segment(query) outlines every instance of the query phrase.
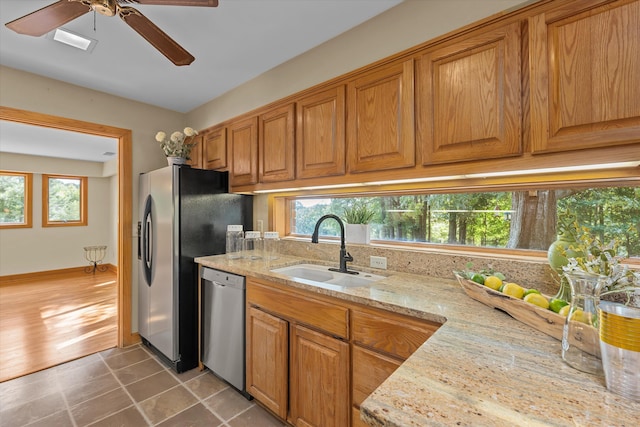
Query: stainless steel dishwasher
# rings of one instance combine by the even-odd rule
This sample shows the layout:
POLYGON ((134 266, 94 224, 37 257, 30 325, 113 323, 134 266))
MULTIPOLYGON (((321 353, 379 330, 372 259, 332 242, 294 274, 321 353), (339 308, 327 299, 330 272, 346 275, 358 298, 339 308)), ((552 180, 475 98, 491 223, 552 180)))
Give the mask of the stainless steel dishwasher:
POLYGON ((245 390, 245 277, 218 270, 202 267, 202 332, 203 336, 202 363, 218 376, 229 383, 248 397, 245 390))

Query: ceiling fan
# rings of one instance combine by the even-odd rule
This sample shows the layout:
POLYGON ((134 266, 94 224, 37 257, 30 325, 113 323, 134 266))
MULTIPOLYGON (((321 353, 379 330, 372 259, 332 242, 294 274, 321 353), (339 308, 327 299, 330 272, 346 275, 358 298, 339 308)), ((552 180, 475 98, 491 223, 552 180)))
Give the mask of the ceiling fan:
POLYGON ((188 65, 195 60, 193 56, 137 10, 132 7, 120 4, 161 5, 218 7, 218 0, 61 0, 52 4, 5 24, 10 29, 20 34, 39 37, 89 12, 94 11, 106 16, 112 16, 117 15, 171 61, 177 66, 188 65))

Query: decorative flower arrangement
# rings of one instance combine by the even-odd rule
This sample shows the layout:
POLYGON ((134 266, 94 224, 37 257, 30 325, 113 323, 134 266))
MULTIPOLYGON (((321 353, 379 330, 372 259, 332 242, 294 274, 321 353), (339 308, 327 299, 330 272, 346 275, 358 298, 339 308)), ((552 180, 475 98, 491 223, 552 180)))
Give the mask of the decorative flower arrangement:
POLYGON ((192 148, 196 145, 195 136, 199 134, 192 127, 185 127, 183 132, 177 131, 173 132, 167 140, 167 135, 164 131, 160 131, 156 134, 155 138, 160 144, 165 156, 170 157, 181 157, 186 159, 190 159, 190 153, 192 148))
MULTIPOLYGON (((575 220, 571 227, 567 227, 565 231, 569 233, 576 241, 576 247, 570 246, 569 249, 582 256, 567 257, 569 263, 561 268, 566 273, 584 272, 609 277, 609 283, 601 290, 600 297, 611 294, 626 294, 626 304, 630 303, 634 294, 640 290, 640 271, 636 271, 621 263, 623 257, 619 256, 621 244, 619 240, 614 238, 607 244, 602 243, 587 227, 580 226, 575 220)), ((636 302, 639 297, 635 296, 636 302)))

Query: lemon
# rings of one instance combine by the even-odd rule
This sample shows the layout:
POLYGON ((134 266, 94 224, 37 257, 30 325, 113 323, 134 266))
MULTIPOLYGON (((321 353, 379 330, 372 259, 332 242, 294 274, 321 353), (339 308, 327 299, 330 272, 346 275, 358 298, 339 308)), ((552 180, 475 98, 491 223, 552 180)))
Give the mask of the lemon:
POLYGON ((535 305, 540 307, 544 309, 548 309, 549 307, 549 301, 543 296, 537 293, 530 293, 524 297, 524 301, 535 305))
POLYGON ((484 285, 492 289, 497 290, 500 288, 503 282, 499 277, 492 275, 493 276, 488 276, 484 281, 484 285))
POLYGON ((502 291, 504 294, 520 299, 522 299, 525 291, 524 288, 519 285, 515 283, 506 283, 502 291))
POLYGON ((540 294, 540 291, 536 290, 538 289, 531 288, 529 289, 527 289, 524 294, 525 297, 530 294, 534 293, 536 294, 540 294))
POLYGON ((561 307, 557 314, 559 314, 564 317, 567 317, 568 313, 570 309, 570 306, 568 305, 564 305, 566 306, 561 307))
MULTIPOLYGON (((568 302, 565 301, 561 299, 559 299, 553 298, 549 303, 549 309, 557 313, 559 313, 562 308, 568 306, 568 302)), ((566 312, 565 315, 566 317, 566 312)))

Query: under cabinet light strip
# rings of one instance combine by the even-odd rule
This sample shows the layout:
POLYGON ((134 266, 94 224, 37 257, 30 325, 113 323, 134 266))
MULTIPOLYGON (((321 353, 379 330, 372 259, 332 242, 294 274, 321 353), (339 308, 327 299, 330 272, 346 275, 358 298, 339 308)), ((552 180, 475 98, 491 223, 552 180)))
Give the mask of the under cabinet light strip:
POLYGON ((310 190, 372 186, 419 183, 428 182, 445 181, 463 179, 498 177, 529 175, 535 175, 549 173, 574 172, 578 171, 627 168, 640 166, 640 161, 630 161, 628 162, 622 162, 588 165, 568 166, 562 167, 504 171, 458 175, 429 177, 370 182, 341 184, 318 186, 290 188, 266 190, 257 190, 252 193, 259 194, 310 190))

